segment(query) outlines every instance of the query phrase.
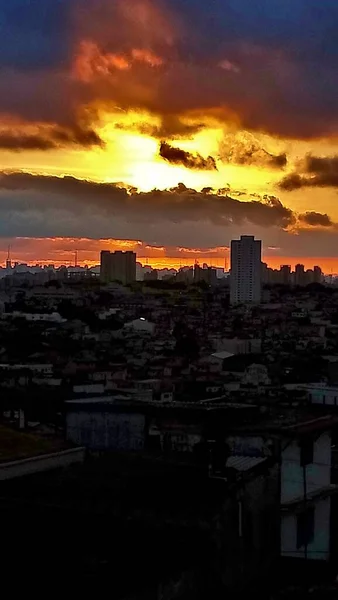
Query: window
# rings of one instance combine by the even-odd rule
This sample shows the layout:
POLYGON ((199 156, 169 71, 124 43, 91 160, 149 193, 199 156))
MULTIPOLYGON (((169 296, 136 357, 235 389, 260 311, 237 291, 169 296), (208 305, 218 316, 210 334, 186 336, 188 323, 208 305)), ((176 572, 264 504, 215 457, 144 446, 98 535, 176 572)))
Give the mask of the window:
POLYGON ((313 541, 314 537, 314 508, 308 508, 297 516, 297 549, 305 547, 313 541))
POLYGON ((300 462, 301 466, 305 466, 313 463, 313 440, 311 439, 305 438, 307 439, 303 439, 300 443, 300 462))

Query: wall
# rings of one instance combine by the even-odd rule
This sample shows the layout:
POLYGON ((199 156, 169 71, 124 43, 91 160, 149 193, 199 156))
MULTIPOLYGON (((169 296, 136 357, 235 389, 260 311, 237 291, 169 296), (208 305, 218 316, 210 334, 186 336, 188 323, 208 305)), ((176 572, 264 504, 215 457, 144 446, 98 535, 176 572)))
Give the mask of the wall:
POLYGON ((218 352, 222 351, 226 351, 235 354, 241 354, 260 353, 261 351, 262 343, 261 339, 257 338, 240 339, 236 338, 231 339, 223 338, 224 339, 214 340, 214 344, 218 352))
POLYGON ((54 469, 67 467, 76 463, 83 462, 85 455, 85 448, 77 448, 69 450, 38 456, 22 460, 5 463, 0 463, 0 481, 11 479, 54 469))
POLYGON ((98 383, 94 384, 89 384, 77 385, 73 386, 73 392, 76 394, 98 394, 96 395, 104 394, 105 389, 105 385, 103 384, 98 383))
POLYGON ((330 555, 330 514, 331 502, 330 498, 325 498, 315 503, 314 507, 315 511, 314 524, 314 539, 307 547, 307 551, 305 551, 305 547, 297 548, 297 514, 293 513, 282 515, 281 526, 281 555, 287 557, 304 558, 320 560, 328 560, 330 555))
POLYGON ((93 450, 142 450, 144 446, 145 419, 144 415, 133 413, 124 413, 104 412, 104 410, 88 411, 79 409, 76 411, 70 411, 66 417, 66 431, 67 439, 76 444, 82 445, 93 450))
MULTIPOLYGON (((303 473, 303 468, 300 462, 300 446, 296 440, 283 442, 285 448, 282 452, 281 481, 281 503, 289 502, 294 499, 303 497, 304 490, 303 473)), ((314 441, 313 463, 305 466, 306 478, 306 485, 307 493, 309 493, 329 485, 331 480, 331 434, 324 433, 314 441)))
POLYGON ((202 426, 198 423, 190 422, 182 422, 178 419, 173 418, 169 417, 159 417, 151 419, 149 426, 149 441, 151 446, 156 447, 166 453, 175 452, 193 453, 196 445, 202 441, 202 426))
POLYGON ((313 404, 317 404, 330 405, 338 406, 338 387, 333 387, 320 386, 316 387, 312 387, 306 388, 310 402, 313 404))
POLYGON ((272 441, 266 440, 261 436, 229 436, 226 441, 232 454, 236 455, 251 456, 271 456, 273 446, 272 441))
POLYGON ((276 464, 256 476, 252 473, 246 475, 246 479, 238 486, 236 496, 236 506, 234 506, 224 514, 224 539, 222 543, 224 550, 223 582, 228 587, 232 587, 238 591, 265 579, 267 571, 275 564, 279 557, 279 505, 276 501, 278 494, 278 465, 276 464))
MULTIPOLYGON (((281 522, 281 556, 315 559, 320 560, 328 560, 330 553, 330 515, 331 509, 330 498, 321 499, 317 498, 311 505, 315 509, 314 522, 314 537, 312 542, 306 547, 297 548, 297 523, 298 513, 294 511, 287 514, 282 513, 281 522)), ((281 504, 304 498, 304 474, 300 459, 300 447, 297 441, 291 441, 285 448, 282 453, 281 480, 281 504)), ((306 485, 307 495, 330 485, 331 479, 331 434, 324 433, 314 440, 313 455, 313 462, 305 467, 306 485)))

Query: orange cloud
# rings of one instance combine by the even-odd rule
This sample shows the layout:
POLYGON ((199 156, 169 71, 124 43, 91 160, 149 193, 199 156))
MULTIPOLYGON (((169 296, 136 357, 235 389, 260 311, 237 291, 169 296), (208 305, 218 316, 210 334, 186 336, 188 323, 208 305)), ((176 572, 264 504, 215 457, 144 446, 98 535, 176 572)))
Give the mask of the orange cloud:
POLYGON ((143 62, 147 64, 152 67, 161 66, 164 62, 162 58, 150 50, 144 49, 133 49, 131 53, 133 58, 137 61, 143 62))
POLYGON ((89 40, 85 40, 80 43, 79 50, 75 57, 73 68, 73 72, 76 77, 82 81, 87 83, 91 81, 95 76, 100 75, 106 76, 110 74, 113 69, 124 70, 129 69, 130 65, 126 58, 121 55, 108 53, 103 54, 95 42, 89 40))
POLYGON ((100 49, 97 43, 89 40, 85 40, 81 42, 73 64, 73 74, 81 81, 88 83, 97 77, 107 77, 113 74, 114 71, 125 71, 131 69, 135 62, 142 63, 152 67, 157 67, 163 65, 163 59, 150 50, 144 49, 132 49, 130 54, 123 54, 104 52, 100 49))

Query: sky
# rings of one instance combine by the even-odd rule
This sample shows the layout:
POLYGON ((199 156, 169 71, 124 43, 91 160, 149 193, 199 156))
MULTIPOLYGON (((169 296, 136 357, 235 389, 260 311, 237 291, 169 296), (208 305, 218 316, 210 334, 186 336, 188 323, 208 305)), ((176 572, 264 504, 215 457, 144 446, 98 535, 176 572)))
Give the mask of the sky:
POLYGON ((318 263, 328 272, 338 272, 338 82, 337 57, 338 2, 329 0, 142 0, 0 0, 0 261, 5 259, 9 243, 13 260, 69 263, 78 248, 80 261, 97 262, 100 248, 136 248, 139 257, 153 264, 184 264, 196 260, 224 264, 231 239, 247 233, 263 239, 264 259, 272 266, 304 262, 308 267, 318 263))

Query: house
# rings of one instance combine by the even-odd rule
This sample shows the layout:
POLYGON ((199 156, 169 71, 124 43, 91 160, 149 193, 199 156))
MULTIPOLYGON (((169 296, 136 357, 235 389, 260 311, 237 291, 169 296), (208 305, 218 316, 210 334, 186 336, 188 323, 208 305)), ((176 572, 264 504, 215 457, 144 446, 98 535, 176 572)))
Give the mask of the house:
POLYGON ((125 330, 129 330, 134 332, 143 333, 151 335, 153 335, 155 331, 155 324, 150 322, 143 318, 139 318, 125 324, 124 327, 125 330))
POLYGON ((47 322, 59 324, 66 322, 66 319, 62 318, 60 314, 56 312, 48 313, 44 314, 32 313, 26 313, 18 311, 15 311, 11 313, 3 313, 2 316, 3 319, 9 319, 20 318, 30 322, 47 322))
POLYGON ((320 417, 311 415, 307 417, 301 414, 297 415, 279 410, 278 419, 255 425, 249 425, 240 433, 228 436, 226 441, 232 455, 244 457, 275 457, 279 465, 280 491, 277 500, 280 507, 280 557, 328 561, 331 557, 331 496, 337 492, 337 487, 331 483, 331 458, 332 432, 338 424, 338 418, 328 415, 320 417))
POLYGON ((331 386, 324 383, 310 383, 308 384, 290 384, 285 386, 286 388, 291 389, 303 390, 306 395, 308 402, 313 405, 318 405, 330 407, 338 407, 338 386, 331 386))
POLYGON ((119 393, 115 396, 84 398, 66 402, 66 437, 68 441, 95 451, 112 450, 134 451, 143 449, 145 441, 145 416, 134 407, 127 394, 119 393))

